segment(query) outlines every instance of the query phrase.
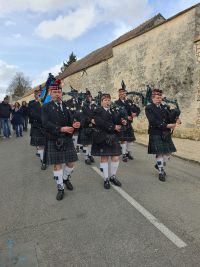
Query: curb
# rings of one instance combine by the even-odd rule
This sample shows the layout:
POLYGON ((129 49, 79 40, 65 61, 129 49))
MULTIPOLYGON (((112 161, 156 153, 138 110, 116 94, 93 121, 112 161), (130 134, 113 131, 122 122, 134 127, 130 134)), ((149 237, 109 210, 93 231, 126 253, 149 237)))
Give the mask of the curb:
MULTIPOLYGON (((181 156, 173 154, 171 155, 174 157, 176 157, 183 160, 190 162, 195 164, 200 165, 200 161, 195 160, 186 158, 186 157, 181 156)), ((143 143, 141 143, 137 141, 134 142, 145 147, 149 146, 143 143)))

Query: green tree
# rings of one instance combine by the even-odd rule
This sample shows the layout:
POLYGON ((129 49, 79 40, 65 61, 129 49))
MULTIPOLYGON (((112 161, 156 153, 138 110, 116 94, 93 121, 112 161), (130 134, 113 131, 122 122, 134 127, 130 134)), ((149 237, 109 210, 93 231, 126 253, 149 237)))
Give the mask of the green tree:
POLYGON ((72 52, 69 56, 69 57, 68 61, 64 62, 63 61, 63 66, 61 68, 61 72, 63 72, 67 69, 65 68, 68 68, 72 63, 77 61, 77 59, 76 55, 72 52))

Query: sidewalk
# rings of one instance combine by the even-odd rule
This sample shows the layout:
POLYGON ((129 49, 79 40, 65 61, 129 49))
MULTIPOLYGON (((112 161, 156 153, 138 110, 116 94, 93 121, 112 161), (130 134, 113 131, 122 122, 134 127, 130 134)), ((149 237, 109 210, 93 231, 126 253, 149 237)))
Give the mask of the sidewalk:
MULTIPOLYGON (((173 141, 177 149, 177 153, 173 153, 173 155, 184 159, 193 161, 199 163, 200 163, 200 141, 195 141, 187 139, 173 138, 173 141)), ((136 143, 147 145, 148 145, 148 140, 149 136, 145 134, 141 134, 135 133, 136 139, 136 143)))

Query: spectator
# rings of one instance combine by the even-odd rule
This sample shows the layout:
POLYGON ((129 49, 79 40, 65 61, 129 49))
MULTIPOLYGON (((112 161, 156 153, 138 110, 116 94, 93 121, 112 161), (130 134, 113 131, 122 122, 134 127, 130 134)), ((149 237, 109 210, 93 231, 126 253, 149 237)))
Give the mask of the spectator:
POLYGON ((27 131, 28 119, 28 105, 25 100, 24 102, 23 100, 22 105, 21 109, 22 107, 23 122, 23 130, 26 131, 27 131))
POLYGON ((7 138, 11 137, 10 122, 10 117, 12 110, 7 97, 6 96, 0 105, 0 118, 3 131, 3 136, 4 134, 3 138, 7 138))
POLYGON ((16 137, 20 137, 21 136, 22 138, 23 134, 22 136, 23 126, 23 111, 18 102, 16 102, 12 111, 12 123, 14 127, 16 133, 16 137))

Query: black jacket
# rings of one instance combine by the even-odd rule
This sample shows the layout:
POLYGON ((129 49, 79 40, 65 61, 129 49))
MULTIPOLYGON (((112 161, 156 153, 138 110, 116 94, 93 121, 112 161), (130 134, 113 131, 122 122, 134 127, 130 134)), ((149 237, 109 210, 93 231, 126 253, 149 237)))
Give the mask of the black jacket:
POLYGON ((170 122, 170 120, 169 111, 167 107, 161 104, 160 107, 158 107, 154 104, 153 103, 146 106, 145 111, 149 124, 148 133, 152 135, 161 135, 163 131, 171 131, 170 129, 166 128, 167 124, 171 123, 170 122))
POLYGON ((100 129, 108 133, 117 133, 115 130, 115 125, 120 124, 121 124, 121 120, 115 113, 111 111, 110 113, 103 108, 104 107, 98 107, 94 112, 95 127, 100 129))
POLYGON ((92 106, 83 106, 82 110, 83 116, 82 114, 81 125, 82 128, 86 128, 91 127, 91 121, 94 117, 94 111, 96 108, 96 106, 94 105, 90 105, 92 106))
POLYGON ((11 104, 7 104, 3 101, 0 105, 0 118, 10 118, 10 115, 12 111, 12 109, 10 105, 11 104))
POLYGON ((37 124, 41 125, 42 123, 41 115, 42 107, 39 101, 36 101, 34 100, 29 102, 29 119, 30 123, 37 125, 37 124))
POLYGON ((68 133, 61 133, 60 131, 61 127, 68 126, 72 127, 73 122, 73 118, 71 113, 64 102, 62 102, 62 105, 63 111, 56 105, 54 101, 51 101, 43 106, 42 109, 42 126, 45 128, 47 135, 49 139, 56 139, 60 137, 72 138, 72 135, 68 133))

